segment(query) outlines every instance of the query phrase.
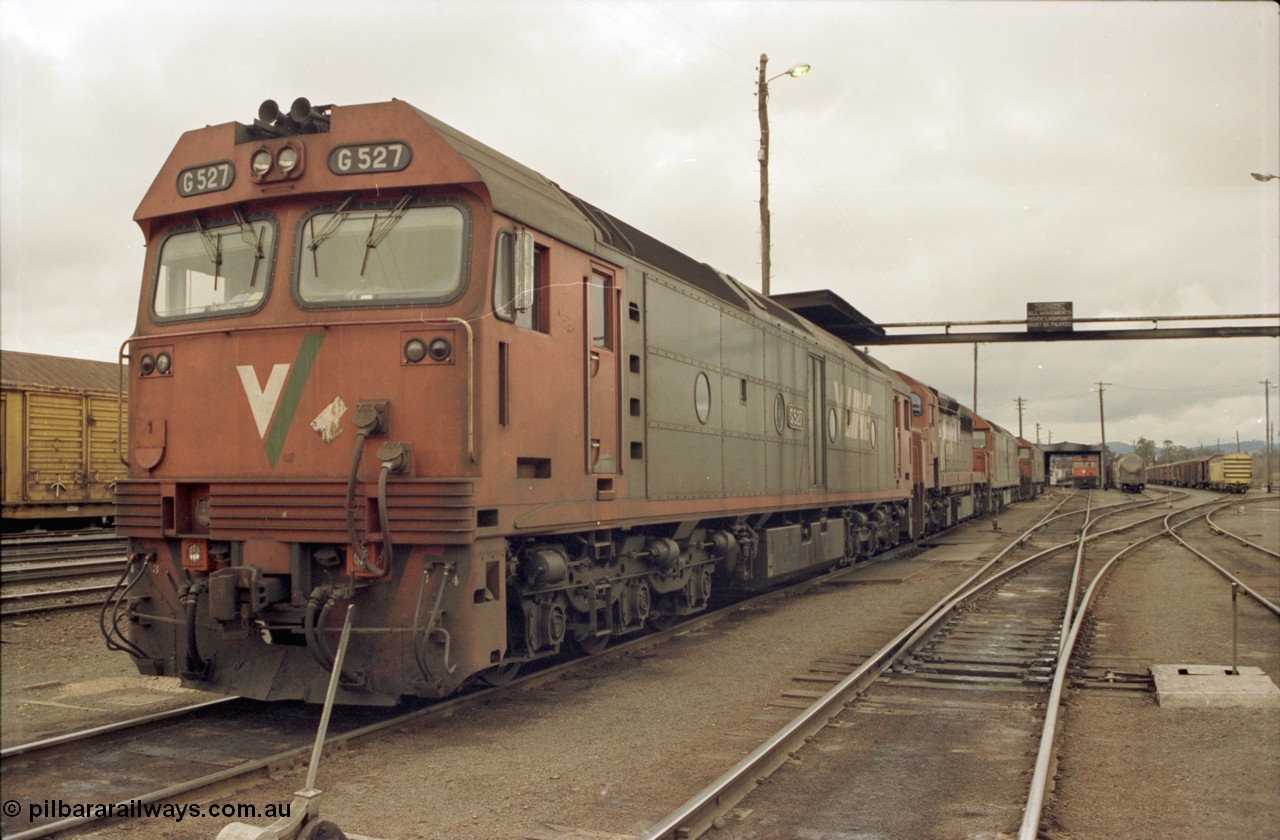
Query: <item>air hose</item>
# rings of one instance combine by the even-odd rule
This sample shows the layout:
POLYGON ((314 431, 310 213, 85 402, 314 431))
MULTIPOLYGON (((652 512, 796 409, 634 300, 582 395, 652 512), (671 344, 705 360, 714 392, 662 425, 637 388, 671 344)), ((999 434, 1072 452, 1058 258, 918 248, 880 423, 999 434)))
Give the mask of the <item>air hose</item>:
POLYGON ((358 432, 348 481, 345 509, 349 541, 353 555, 358 565, 364 564, 365 554, 356 530, 355 519, 355 497, 359 466, 361 461, 364 444, 368 436, 368 431, 363 429, 358 432))
POLYGON ((196 619, 199 595, 207 586, 202 580, 182 587, 178 590, 179 601, 184 606, 186 631, 186 649, 182 674, 185 678, 203 680, 208 676, 210 663, 201 657, 198 649, 196 619))
POLYGON ((332 588, 328 586, 317 586, 312 591, 307 601, 304 619, 304 634, 308 650, 319 665, 326 670, 332 670, 334 656, 325 639, 323 631, 329 613, 336 601, 332 594, 332 588))

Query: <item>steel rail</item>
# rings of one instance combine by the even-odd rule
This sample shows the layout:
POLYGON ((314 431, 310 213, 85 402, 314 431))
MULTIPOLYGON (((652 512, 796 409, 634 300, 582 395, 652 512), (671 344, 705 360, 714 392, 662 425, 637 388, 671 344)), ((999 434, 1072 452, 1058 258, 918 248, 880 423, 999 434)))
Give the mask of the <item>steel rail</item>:
MULTIPOLYGON (((870 658, 733 767, 643 834, 643 840, 673 840, 697 837, 711 827, 713 819, 745 798, 762 778, 766 777, 790 757, 811 737, 842 711, 904 652, 910 650, 959 605, 974 593, 1023 565, 1019 563, 985 582, 977 583, 987 572, 1033 533, 1055 518, 1079 514, 1057 512, 1074 496, 1068 496, 1046 515, 900 632, 870 658)), ((1036 557, 1061 548, 1056 546, 1038 553, 1036 557)))
MULTIPOLYGON (((713 611, 702 613, 669 628, 652 632, 614 644, 601 653, 556 664, 518 677, 505 685, 479 690, 341 733, 330 735, 324 740, 324 748, 329 749, 422 719, 449 716, 471 705, 489 701, 507 691, 534 686, 558 678, 576 668, 604 662, 712 624, 735 613, 744 606, 770 602, 838 578, 856 569, 866 568, 868 564, 860 564, 799 582, 734 603, 713 611)), ((176 783, 161 790, 130 797, 116 805, 154 803, 263 769, 286 764, 311 753, 315 747, 308 743, 198 778, 176 783)), ((195 712, 204 707, 241 699, 237 697, 226 697, 196 705, 16 746, 0 752, 0 758, 27 753, 195 712)), ((95 817, 74 817, 36 827, 21 833, 5 836, 4 840, 31 840, 101 820, 95 817)), ((885 559, 899 553, 901 549, 880 556, 885 559)))
POLYGON ((45 563, 34 563, 0 570, 0 581, 7 584, 53 580, 71 577, 87 577, 95 575, 117 574, 126 566, 126 560, 122 556, 103 559, 90 559, 45 563))
MULTIPOLYGON (((1056 757, 1056 743, 1059 712, 1071 660, 1079 634, 1097 588, 1115 563, 1122 557, 1148 542, 1164 536, 1165 532, 1161 531, 1129 545, 1111 557, 1093 577, 1074 616, 1068 615, 1069 628, 1063 639, 1046 708, 1045 718, 1019 835, 1019 840, 1037 840, 1044 801, 1050 779, 1049 771, 1056 757)), ((1165 516, 1166 522, 1174 514, 1165 516)), ((1151 520, 1144 520, 1127 528, 1151 520)), ((1123 529, 1115 529, 1107 534, 1123 529)))
MULTIPOLYGON (((1214 523, 1212 518, 1213 514, 1219 512, 1215 510, 1206 514, 1206 522, 1212 529, 1218 533, 1231 538, 1249 547, 1253 548, 1274 558, 1280 559, 1280 552, 1253 542, 1214 523)), ((1239 503, 1241 507, 1246 504, 1251 504, 1261 502, 1274 502, 1280 497, 1269 495, 1246 500, 1242 499, 1239 503)), ((1222 508, 1233 506, 1234 502, 1222 508)))
MULTIPOLYGON (((1063 642, 1046 708, 1046 718, 1040 741, 1019 836, 1019 840, 1037 840, 1049 779, 1049 771, 1056 757, 1057 723, 1070 663, 1079 634, 1097 588, 1118 561, 1147 543, 1168 535, 1185 544, 1176 534, 1176 530, 1200 518, 1208 518, 1214 512, 1230 505, 1215 500, 1194 505, 1190 508, 1218 505, 1212 510, 1191 516, 1175 525, 1170 522, 1176 515, 1188 513, 1186 510, 1171 512, 1164 517, 1164 529, 1141 539, 1123 548, 1107 561, 1092 578, 1063 642)), ((1187 546, 1191 550, 1233 580, 1232 576, 1212 561, 1187 546)), ((1109 534, 1150 521, 1143 521, 1104 533, 1109 534)), ((1274 607, 1264 600, 1264 605, 1274 607)))
MULTIPOLYGON (((34 591, 0 595, 0 604, 21 604, 26 601, 37 602, 43 599, 93 594, 100 595, 115 588, 110 584, 41 591, 34 591)), ((15 608, 0 610, 0 618, 86 607, 101 607, 101 597, 91 600, 62 603, 33 603, 15 608)))
MULTIPOLYGON (((1010 552, 1040 528, 1058 519, 1085 514, 1087 510, 1058 512, 1075 494, 1061 500, 1057 506, 902 631, 851 674, 845 678, 732 768, 643 834, 642 840, 683 840, 699 836, 710 828, 714 819, 746 797, 762 778, 766 777, 796 752, 805 742, 848 706, 902 655, 920 646, 950 614, 981 591, 1011 576, 1025 566, 1048 555, 1076 545, 1076 539, 1048 547, 982 580, 984 576, 1010 552)), ((1157 503, 1163 499, 1149 499, 1138 505, 1124 502, 1093 509, 1119 508, 1131 509, 1157 503)), ((1090 541, 1161 517, 1154 517, 1084 538, 1090 541)))
POLYGON ((6 759, 110 733, 152 724, 160 721, 195 713, 205 709, 242 699, 237 696, 227 696, 190 705, 86 729, 65 733, 40 740, 13 746, 0 750, 0 760, 6 759))
MULTIPOLYGON (((1188 520, 1169 529, 1169 535, 1189 551, 1211 566, 1231 582, 1239 585, 1240 589, 1273 614, 1280 616, 1280 606, 1270 601, 1220 564, 1195 548, 1175 532, 1175 528, 1180 528, 1199 518, 1205 518, 1207 523, 1209 517, 1214 510, 1188 520)), ((1231 506, 1235 502, 1230 502, 1221 505, 1218 509, 1231 506)))

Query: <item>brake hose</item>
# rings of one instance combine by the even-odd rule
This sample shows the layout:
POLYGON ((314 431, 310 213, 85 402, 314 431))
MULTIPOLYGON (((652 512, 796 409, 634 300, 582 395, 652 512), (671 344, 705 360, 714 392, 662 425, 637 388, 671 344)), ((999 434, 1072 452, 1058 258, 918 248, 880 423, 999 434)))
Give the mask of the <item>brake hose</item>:
POLYGON ((178 593, 180 603, 185 607, 186 633, 185 670, 182 675, 202 679, 208 674, 209 662, 201 657, 198 650, 196 620, 196 615, 199 595, 205 588, 204 581, 198 581, 188 586, 182 587, 178 593))
POLYGON ((367 431, 362 430, 357 433, 356 443, 348 481, 345 509, 349 541, 354 555, 358 563, 363 561, 363 550, 356 531, 355 520, 355 497, 359 466, 361 461, 364 443, 368 435, 367 431))
POLYGON ((312 591, 307 601, 303 627, 308 650, 319 665, 326 670, 332 669, 333 659, 323 635, 324 621, 334 601, 331 595, 332 589, 328 586, 317 586, 312 591), (321 612, 321 603, 326 604, 321 612))
MULTIPOLYGON (((381 557, 388 559, 392 557, 392 543, 389 522, 387 500, 387 479, 393 465, 387 462, 383 462, 380 469, 378 485, 378 510, 383 539, 381 557)), ((366 568, 377 577, 381 577, 386 574, 386 568, 379 566, 372 559, 365 557, 366 568)))

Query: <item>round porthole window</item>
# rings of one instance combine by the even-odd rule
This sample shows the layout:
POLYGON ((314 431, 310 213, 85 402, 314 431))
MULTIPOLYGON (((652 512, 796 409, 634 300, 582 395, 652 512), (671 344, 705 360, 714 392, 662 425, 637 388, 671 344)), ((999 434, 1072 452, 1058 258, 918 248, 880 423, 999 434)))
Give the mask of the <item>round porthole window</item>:
POLYGON ((775 427, 778 434, 782 434, 786 426, 786 406, 784 397, 779 393, 774 400, 774 413, 775 427))
POLYGON ((829 408, 827 416, 827 433, 830 442, 835 444, 838 430, 837 426, 838 422, 835 408, 829 408))
POLYGON ((875 449, 877 440, 877 425, 876 421, 873 417, 869 422, 868 427, 869 443, 871 449, 875 449))
POLYGON ((708 377, 705 372, 699 372, 695 379, 695 412, 700 423, 705 425, 709 419, 711 407, 711 391, 708 377))

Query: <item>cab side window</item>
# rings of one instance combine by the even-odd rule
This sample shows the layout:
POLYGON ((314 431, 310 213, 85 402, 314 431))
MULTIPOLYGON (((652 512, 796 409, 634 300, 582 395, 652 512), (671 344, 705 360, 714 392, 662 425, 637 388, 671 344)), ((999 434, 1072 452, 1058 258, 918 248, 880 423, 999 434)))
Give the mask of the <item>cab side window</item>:
POLYGON ((500 318, 521 327, 542 332, 549 332, 548 279, 549 250, 545 247, 534 244, 531 250, 532 280, 528 293, 520 301, 516 280, 521 261, 528 258, 528 253, 522 259, 517 250, 525 245, 516 231, 502 230, 497 235, 494 265, 494 312, 500 318))

